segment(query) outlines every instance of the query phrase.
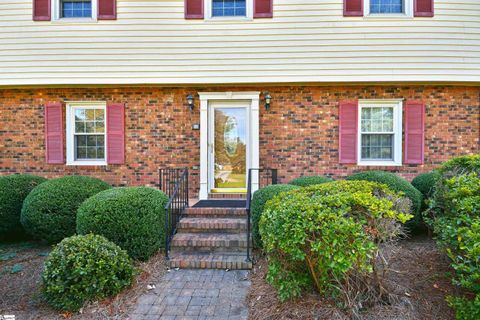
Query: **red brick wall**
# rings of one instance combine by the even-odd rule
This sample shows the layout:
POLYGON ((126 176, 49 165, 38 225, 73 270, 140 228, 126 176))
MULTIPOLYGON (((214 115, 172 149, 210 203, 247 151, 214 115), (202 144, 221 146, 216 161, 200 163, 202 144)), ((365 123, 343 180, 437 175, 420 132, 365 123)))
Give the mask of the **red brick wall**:
POLYGON ((199 130, 192 130, 192 124, 199 123, 199 102, 196 96, 194 113, 190 113, 185 102, 186 95, 202 91, 269 91, 273 98, 269 112, 261 106, 260 131, 260 159, 262 167, 276 167, 283 182, 303 174, 323 174, 335 177, 345 176, 353 172, 373 168, 338 164, 338 101, 346 99, 379 99, 400 98, 422 100, 426 102, 426 134, 425 165, 413 165, 390 168, 374 168, 394 171, 410 179, 420 172, 427 171, 453 156, 480 152, 480 91, 479 87, 425 86, 290 86, 165 88, 155 87, 6 89, 0 90, 0 174, 20 172, 30 172, 50 177, 72 174, 94 175, 116 185, 155 185, 158 181, 158 168, 188 166, 192 169, 191 186, 195 191, 198 187, 199 145, 199 130), (105 101, 126 102, 126 164, 101 167, 50 165, 45 163, 43 106, 46 101, 105 101))

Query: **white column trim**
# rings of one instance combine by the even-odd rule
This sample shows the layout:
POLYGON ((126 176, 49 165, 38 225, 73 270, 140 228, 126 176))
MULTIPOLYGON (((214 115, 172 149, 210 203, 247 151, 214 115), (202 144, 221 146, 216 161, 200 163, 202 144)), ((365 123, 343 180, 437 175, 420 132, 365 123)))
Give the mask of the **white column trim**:
MULTIPOLYGON (((203 200, 208 198, 208 114, 209 101, 214 100, 250 100, 250 116, 251 132, 250 137, 251 151, 250 168, 259 168, 259 110, 260 92, 256 91, 248 92, 228 92, 199 92, 200 104, 200 182, 199 199, 203 200)), ((253 190, 258 189, 258 176, 254 175, 252 184, 253 190)))

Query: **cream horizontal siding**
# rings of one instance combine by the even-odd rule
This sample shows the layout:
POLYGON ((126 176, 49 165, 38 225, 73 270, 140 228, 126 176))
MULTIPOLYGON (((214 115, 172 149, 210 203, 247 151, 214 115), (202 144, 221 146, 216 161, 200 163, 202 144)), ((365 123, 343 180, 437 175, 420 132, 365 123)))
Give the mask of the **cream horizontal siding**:
POLYGON ((343 0, 274 0, 274 18, 248 21, 209 21, 184 19, 183 0, 117 0, 118 20, 85 23, 45 22, 32 22, 32 0, 2 0, 0 4, 0 86, 27 85, 122 84, 196 84, 323 82, 462 82, 480 83, 480 0, 435 0, 435 18, 370 18, 342 17, 343 0))

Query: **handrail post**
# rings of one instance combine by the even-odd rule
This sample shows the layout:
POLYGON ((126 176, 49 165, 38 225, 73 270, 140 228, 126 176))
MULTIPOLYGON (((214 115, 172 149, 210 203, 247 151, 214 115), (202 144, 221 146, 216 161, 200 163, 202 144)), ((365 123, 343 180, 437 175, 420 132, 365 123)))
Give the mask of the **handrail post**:
POLYGON ((253 169, 250 168, 248 171, 247 184, 247 196, 246 203, 247 223, 247 235, 246 233, 247 239, 247 253, 246 262, 251 262, 250 253, 250 210, 251 190, 251 174, 253 169))

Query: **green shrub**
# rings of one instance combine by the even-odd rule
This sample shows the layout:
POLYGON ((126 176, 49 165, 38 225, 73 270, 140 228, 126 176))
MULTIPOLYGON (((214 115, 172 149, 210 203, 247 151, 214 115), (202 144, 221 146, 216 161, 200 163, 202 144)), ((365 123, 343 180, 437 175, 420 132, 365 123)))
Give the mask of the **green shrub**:
POLYGON ((347 177, 347 180, 363 180, 377 182, 385 184, 393 191, 398 192, 402 192, 407 197, 411 200, 414 217, 406 226, 410 229, 414 229, 420 225, 422 220, 421 213, 423 198, 422 193, 415 188, 406 180, 392 173, 383 171, 366 171, 350 175, 352 176, 347 177))
POLYGON ((253 242, 255 246, 260 248, 263 247, 259 231, 259 224, 260 218, 264 209, 266 202, 282 192, 288 191, 299 188, 298 186, 286 184, 276 184, 267 186, 256 191, 253 195, 251 205, 252 232, 253 242))
POLYGON ((73 235, 75 231, 76 212, 81 203, 91 196, 103 190, 111 188, 111 186, 102 180, 90 177, 80 176, 66 176, 59 178, 50 180, 33 189, 31 193, 27 196, 23 204, 21 215, 21 222, 26 231, 34 238, 49 243, 55 243, 60 241, 64 238, 73 235))
POLYGON ((335 182, 302 188, 282 193, 267 202, 260 221, 260 232, 269 263, 267 279, 278 291, 279 297, 283 300, 300 295, 304 289, 313 287, 324 296, 342 299, 347 308, 358 309, 364 301, 363 287, 349 289, 348 283, 353 279, 362 279, 362 286, 371 286, 371 290, 380 290, 373 267, 379 251, 379 243, 391 240, 401 233, 401 224, 413 217, 410 213, 410 201, 389 190, 386 185, 365 181, 335 181, 335 182))
POLYGON ((83 236, 72 236, 61 241, 51 252, 45 262, 44 270, 42 275, 44 295, 49 304, 56 309, 68 311, 78 311, 85 302, 109 297, 117 294, 132 283, 135 273, 134 265, 127 253, 116 245, 101 236, 91 234, 83 236))
POLYGON ((126 187, 124 188, 115 188, 101 192, 87 200, 78 208, 77 221, 77 232, 81 234, 92 233, 102 235, 127 251, 132 258, 145 260, 165 245, 165 225, 164 208, 168 200, 167 196, 162 192, 156 189, 147 187, 126 187))
POLYGON ((14 174, 16 175, 0 176, 0 239, 16 238, 19 237, 24 233, 20 222, 20 216, 24 198, 30 193, 33 188, 47 180, 45 178, 27 174, 14 174))
POLYGON ((424 199, 429 199, 431 198, 433 194, 436 181, 439 177, 440 176, 438 172, 436 171, 432 171, 430 172, 424 173, 417 176, 413 179, 411 184, 424 195, 424 199))
POLYGON ((296 178, 289 182, 289 184, 304 187, 308 186, 321 184, 334 181, 331 178, 322 176, 303 176, 296 178))
POLYGON ((480 155, 455 158, 445 163, 439 170, 441 175, 435 184, 435 191, 430 204, 431 209, 427 213, 426 220, 433 229, 438 243, 444 249, 451 260, 451 264, 455 272, 454 283, 470 291, 477 296, 472 300, 465 297, 448 297, 449 304, 455 309, 457 319, 478 319, 480 315, 480 155))

